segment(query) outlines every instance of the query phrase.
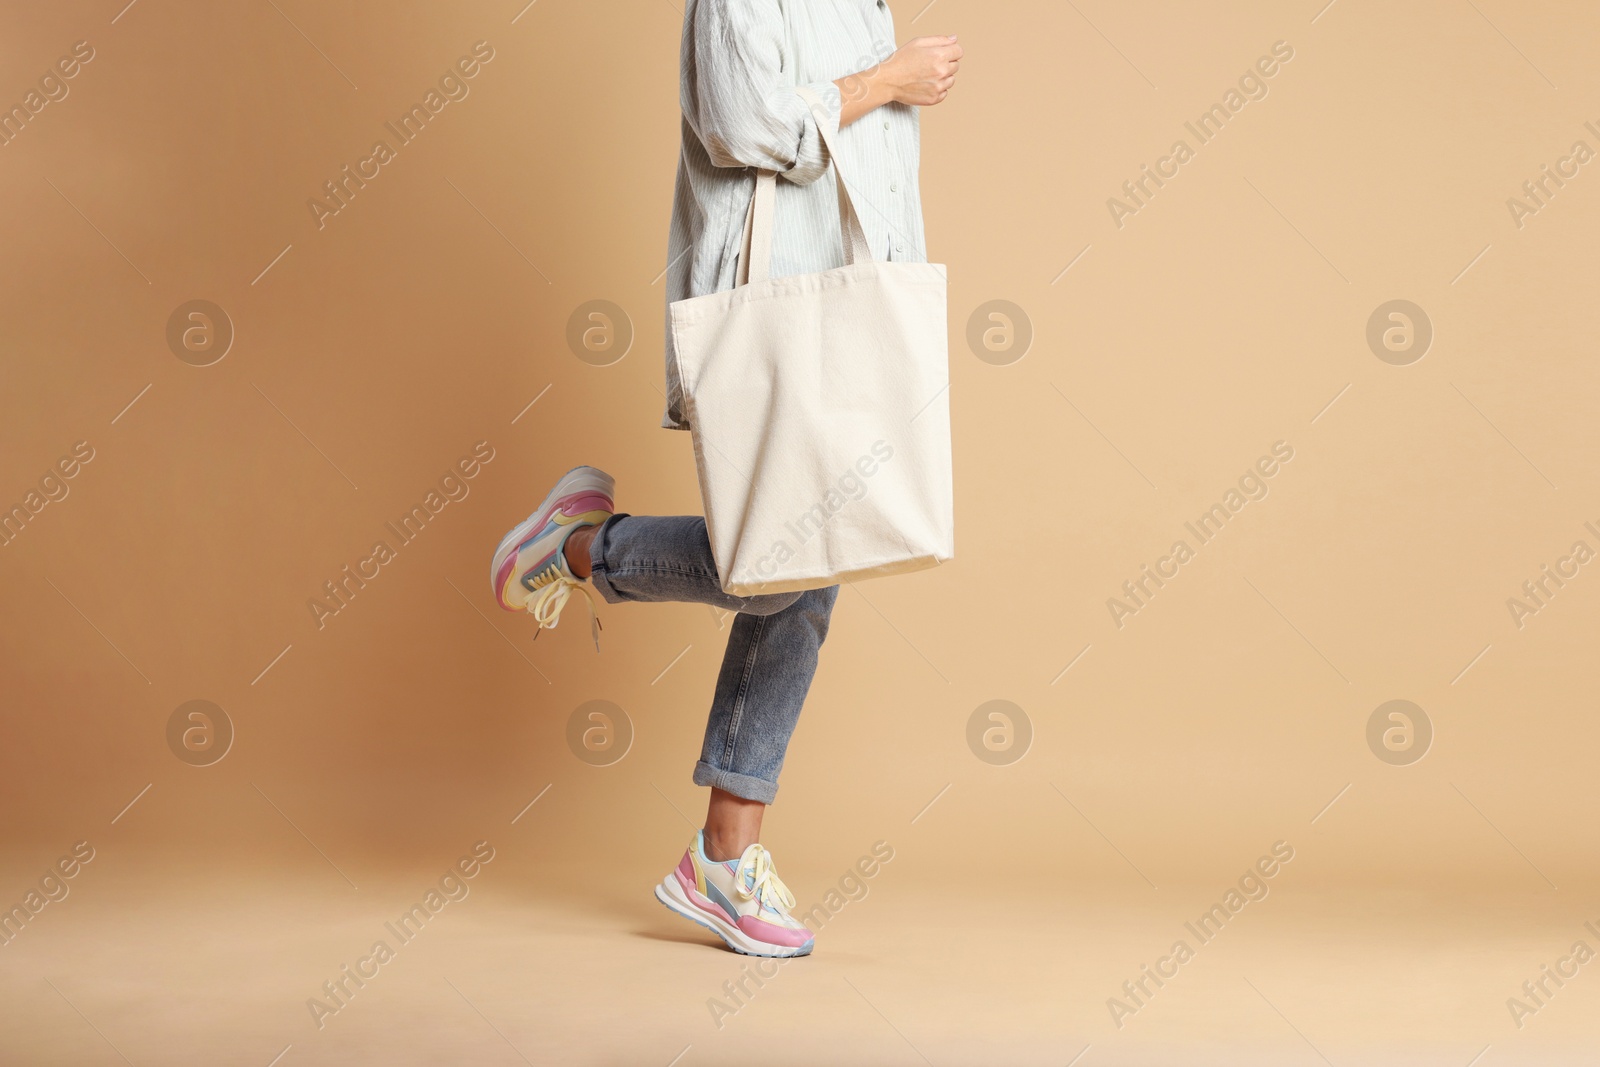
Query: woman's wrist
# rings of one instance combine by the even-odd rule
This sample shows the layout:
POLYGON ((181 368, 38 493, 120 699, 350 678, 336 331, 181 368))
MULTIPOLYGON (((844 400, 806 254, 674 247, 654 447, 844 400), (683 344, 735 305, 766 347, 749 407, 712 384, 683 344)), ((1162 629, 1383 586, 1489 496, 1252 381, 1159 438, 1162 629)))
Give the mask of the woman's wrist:
POLYGON ((839 88, 841 98, 840 128, 845 127, 877 108, 897 100, 897 89, 882 63, 872 68, 836 80, 834 84, 839 88))

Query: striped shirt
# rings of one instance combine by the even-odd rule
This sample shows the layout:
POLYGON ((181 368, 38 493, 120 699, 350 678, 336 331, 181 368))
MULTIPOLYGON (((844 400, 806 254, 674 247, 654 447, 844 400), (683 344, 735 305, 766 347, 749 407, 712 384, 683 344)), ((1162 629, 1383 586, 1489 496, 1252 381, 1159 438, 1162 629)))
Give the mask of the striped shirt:
MULTIPOLYGON (((842 99, 835 80, 869 69, 895 51, 893 19, 885 0, 685 0, 681 56, 682 141, 668 245, 667 302, 734 288, 744 223, 758 168, 778 171, 772 243, 771 277, 823 271, 844 265, 835 183, 815 117, 794 87, 807 86, 824 101, 849 189, 876 260, 927 261, 918 178, 919 146, 918 110, 912 105, 889 103, 838 131, 842 99)), ((661 426, 685 430, 669 315, 666 337, 666 406, 661 426)))

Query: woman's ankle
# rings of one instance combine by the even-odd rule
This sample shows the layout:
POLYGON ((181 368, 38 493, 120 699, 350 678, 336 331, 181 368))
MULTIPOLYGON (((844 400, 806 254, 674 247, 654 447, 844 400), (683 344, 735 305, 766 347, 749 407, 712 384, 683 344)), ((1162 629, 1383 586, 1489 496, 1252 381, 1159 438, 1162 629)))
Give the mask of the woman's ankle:
POLYGON ((719 863, 739 859, 750 844, 756 843, 757 838, 746 835, 734 834, 718 834, 708 830, 703 833, 703 850, 705 857, 719 863))
POLYGON ((703 834, 704 850, 707 858, 722 862, 739 858, 747 847, 759 840, 765 804, 744 798, 713 787, 703 834))
POLYGON ((591 575, 591 567, 590 548, 598 527, 594 526, 584 526, 570 534, 563 543, 563 554, 568 567, 577 578, 586 579, 591 575))

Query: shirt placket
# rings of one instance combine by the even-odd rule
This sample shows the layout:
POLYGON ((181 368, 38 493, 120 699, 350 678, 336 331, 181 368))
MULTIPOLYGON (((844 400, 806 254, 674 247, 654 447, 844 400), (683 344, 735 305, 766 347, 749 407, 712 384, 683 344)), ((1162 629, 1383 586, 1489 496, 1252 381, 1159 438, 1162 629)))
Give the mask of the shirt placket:
MULTIPOLYGON (((906 252, 905 239, 900 230, 899 223, 904 214, 904 198, 901 189, 904 180, 901 171, 899 154, 895 149, 892 121, 886 108, 880 108, 875 115, 881 127, 879 134, 884 138, 884 156, 886 163, 888 197, 885 202, 891 206, 885 226, 886 259, 893 260, 901 258, 906 252)), ((860 12, 873 57, 882 57, 893 52, 893 43, 889 33, 891 21, 884 0, 860 0, 860 12)), ((882 175, 873 175, 875 179, 882 180, 882 175)), ((867 220, 862 219, 863 227, 868 226, 867 220)))

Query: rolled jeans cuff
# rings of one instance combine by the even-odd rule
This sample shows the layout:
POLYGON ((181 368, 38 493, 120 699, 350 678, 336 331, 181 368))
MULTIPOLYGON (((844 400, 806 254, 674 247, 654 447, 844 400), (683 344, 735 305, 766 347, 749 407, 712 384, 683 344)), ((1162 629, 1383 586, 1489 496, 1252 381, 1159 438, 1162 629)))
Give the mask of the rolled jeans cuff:
POLYGON ((617 603, 627 599, 613 587, 610 580, 605 558, 608 529, 619 519, 629 517, 624 513, 615 513, 599 524, 591 541, 589 552, 591 572, 589 581, 592 587, 601 593, 603 600, 609 603, 617 603))
POLYGON ((745 799, 767 804, 773 803, 778 787, 776 783, 755 777, 717 768, 701 760, 695 766, 693 780, 696 785, 714 787, 745 799))

